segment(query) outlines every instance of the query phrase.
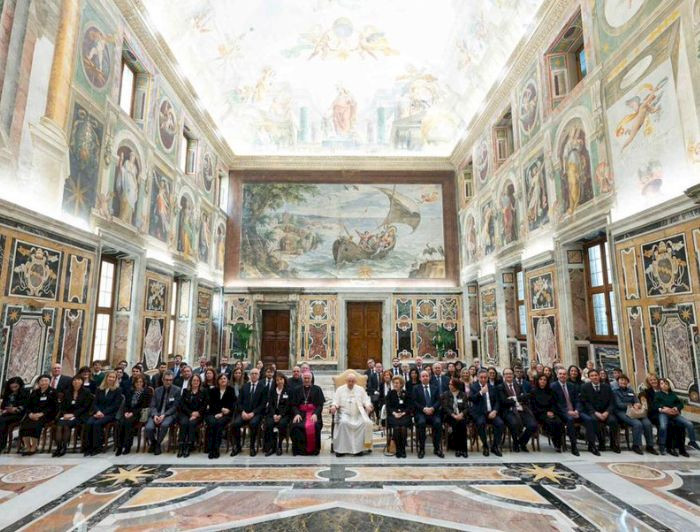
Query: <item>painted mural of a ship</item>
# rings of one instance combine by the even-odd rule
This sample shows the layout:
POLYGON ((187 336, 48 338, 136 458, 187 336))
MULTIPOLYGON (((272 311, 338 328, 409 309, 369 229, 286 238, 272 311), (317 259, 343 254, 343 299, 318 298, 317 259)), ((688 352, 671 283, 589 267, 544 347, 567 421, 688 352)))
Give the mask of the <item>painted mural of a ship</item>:
POLYGON ((396 191, 396 185, 391 189, 380 187, 375 187, 389 198, 389 210, 384 220, 374 232, 366 231, 357 233, 358 241, 346 230, 349 235, 339 237, 333 244, 333 255, 336 266, 361 260, 380 260, 388 256, 393 250, 397 244, 398 234, 397 224, 404 224, 412 228, 413 233, 422 221, 419 208, 415 201, 396 191))

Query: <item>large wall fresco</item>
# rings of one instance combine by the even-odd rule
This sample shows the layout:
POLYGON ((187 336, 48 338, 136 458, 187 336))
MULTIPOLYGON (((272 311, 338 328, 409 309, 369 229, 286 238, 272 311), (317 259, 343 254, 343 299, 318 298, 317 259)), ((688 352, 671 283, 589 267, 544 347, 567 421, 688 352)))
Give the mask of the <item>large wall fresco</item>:
POLYGON ((559 334, 559 314, 556 296, 556 276, 555 269, 553 265, 525 272, 525 291, 528 322, 528 335, 529 350, 533 359, 546 366, 552 366, 556 363, 561 361, 559 334))
POLYGON ((442 187, 438 185, 352 184, 246 183, 243 187, 243 205, 241 245, 241 277, 247 279, 283 278, 368 279, 444 279, 446 275, 442 187))
POLYGON ((158 0, 147 2, 149 15, 170 46, 233 149, 239 154, 322 153, 349 153, 380 154, 405 151, 449 156, 463 126, 468 123, 539 8, 541 0, 462 2, 446 2, 428 5, 391 0, 379 4, 353 0, 346 2, 313 2, 304 7, 262 3, 253 10, 246 1, 215 2, 208 0, 173 10, 170 1, 158 0))
POLYGON ((698 304, 700 289, 700 211, 696 209, 667 220, 661 228, 641 229, 617 236, 615 246, 623 321, 620 329, 627 365, 636 378, 637 384, 641 384, 647 372, 654 371, 670 380, 677 392, 688 399, 695 408, 700 408, 700 347, 697 342, 698 334, 698 304))
POLYGON ((90 351, 88 338, 93 316, 91 295, 94 285, 96 255, 94 246, 79 247, 57 235, 45 233, 38 234, 0 223, 0 326, 3 330, 0 345, 0 380, 17 374, 29 383, 39 374, 48 370, 53 361, 60 361, 66 374, 72 375, 79 366, 87 362, 90 351))

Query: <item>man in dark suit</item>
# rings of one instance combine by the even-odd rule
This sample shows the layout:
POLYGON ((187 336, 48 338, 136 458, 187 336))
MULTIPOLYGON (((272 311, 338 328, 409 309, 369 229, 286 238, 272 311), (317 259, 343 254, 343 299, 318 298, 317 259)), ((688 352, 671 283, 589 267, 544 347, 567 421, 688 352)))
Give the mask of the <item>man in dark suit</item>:
POLYGON ((172 371, 175 379, 177 379, 180 375, 181 370, 182 366, 182 356, 177 354, 174 358, 173 366, 172 371))
POLYGON ((266 396, 269 396, 272 390, 276 387, 275 380, 275 370, 272 365, 268 365, 265 371, 265 379, 262 383, 265 389, 266 396))
POLYGON ((156 389, 151 401, 149 411, 149 417, 145 427, 145 434, 146 440, 150 442, 152 452, 156 455, 161 454, 161 445, 162 441, 167 434, 170 426, 176 419, 176 414, 181 395, 180 388, 173 385, 174 378, 172 372, 167 371, 163 374, 162 381, 163 385, 156 389))
POLYGON ((236 404, 236 412, 232 423, 234 439, 234 445, 230 456, 235 456, 241 452, 241 429, 244 425, 248 425, 250 434, 250 456, 255 456, 257 453, 257 434, 263 414, 265 410, 268 396, 265 389, 264 384, 259 382, 259 371, 256 367, 249 372, 250 381, 243 386, 236 404))
POLYGON ((303 384, 303 380, 301 376, 301 368, 295 365, 292 371, 292 376, 288 380, 288 385, 291 390, 301 387, 303 384))
POLYGON ((395 376, 401 376, 401 370, 400 361, 399 357, 394 357, 392 361, 392 377, 395 376))
POLYGON ((528 452, 527 444, 532 434, 537 431, 538 425, 529 407, 529 394, 524 391, 523 388, 514 381, 514 371, 507 367, 503 372, 503 383, 499 386, 501 409, 501 415, 506 425, 507 425, 514 440, 513 447, 513 452, 528 452))
MULTIPOLYGON (((598 371, 594 369, 589 371, 589 381, 581 386, 581 402, 584 413, 590 417, 592 426, 592 436, 597 434, 599 443, 599 451, 605 451, 605 436, 604 425, 608 426, 610 430, 610 442, 612 450, 616 453, 620 453, 619 440, 619 424, 614 412, 614 405, 612 389, 607 383, 601 383, 598 371)), ((595 450, 595 439, 591 438, 589 442, 589 451, 592 446, 595 450)))
POLYGON ((195 374, 199 375, 203 381, 207 367, 208 358, 203 356, 199 358, 199 365, 198 367, 193 369, 193 375, 195 374))
POLYGON ((365 374, 369 379, 370 374, 374 371, 375 362, 373 358, 369 358, 367 362, 367 369, 365 370, 365 374))
MULTIPOLYGON (((595 433, 592 430, 590 417, 582 413, 579 393, 576 387, 571 383, 567 381, 567 370, 560 367, 557 371, 557 381, 551 383, 550 387, 555 396, 557 404, 557 416, 565 423, 570 442, 572 455, 579 456, 580 454, 577 448, 577 435, 575 423, 579 421, 583 423, 586 430, 587 439, 590 443, 589 433, 593 438, 595 433)), ((597 450, 593 453, 596 454, 597 450)))
POLYGON ((50 387, 56 391, 60 398, 64 397, 71 387, 72 377, 68 376, 62 375, 62 365, 59 363, 53 363, 51 373, 50 387))
POLYGON ((502 436, 504 428, 504 424, 498 413, 500 408, 499 393, 495 386, 488 382, 488 371, 481 369, 478 374, 478 382, 472 383, 470 396, 474 406, 472 415, 475 421, 480 438, 482 442, 484 456, 489 456, 489 449, 486 431, 486 423, 492 424, 493 429, 493 444, 490 450, 497 456, 502 456, 499 446, 502 436))
POLYGON ((380 399, 380 388, 381 390, 383 368, 381 363, 374 363, 372 370, 368 373, 367 386, 366 391, 372 403, 373 411, 377 417, 379 410, 378 406, 380 399))
POLYGON ((425 454, 426 424, 430 423, 432 429, 434 454, 444 459, 444 454, 441 448, 442 420, 440 414, 440 397, 436 388, 430 384, 430 377, 427 371, 423 371, 420 375, 421 384, 414 387, 413 392, 414 416, 417 428, 418 444, 418 458, 422 459, 425 454))
POLYGON ((514 382, 519 385, 523 392, 527 394, 531 393, 532 388, 529 380, 525 374, 524 369, 520 366, 514 366, 514 382))
POLYGON ((162 385, 162 381, 164 373, 167 369, 167 362, 161 362, 158 367, 158 373, 154 374, 151 378, 151 387, 156 389, 162 385))
POLYGON ((189 365, 184 365, 181 370, 179 375, 174 379, 174 385, 178 387, 183 391, 189 388, 192 375, 192 369, 189 365))
POLYGON ((229 359, 227 355, 221 355, 220 360, 220 366, 218 372, 220 374, 226 374, 230 382, 231 380, 231 376, 233 371, 233 367, 229 365, 229 359))
POLYGON ((442 364, 439 362, 435 362, 432 366, 433 374, 431 378, 431 385, 436 386, 439 398, 448 390, 449 380, 449 376, 442 373, 442 364))

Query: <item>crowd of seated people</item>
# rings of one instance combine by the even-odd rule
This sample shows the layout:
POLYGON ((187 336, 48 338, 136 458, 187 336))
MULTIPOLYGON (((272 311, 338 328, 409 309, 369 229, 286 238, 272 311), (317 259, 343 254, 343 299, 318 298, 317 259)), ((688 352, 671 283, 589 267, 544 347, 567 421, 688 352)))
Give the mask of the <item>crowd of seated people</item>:
MULTIPOLYGON (((150 453, 159 455, 165 438, 177 449, 177 457, 186 457, 199 446, 212 459, 219 458, 223 440, 230 442, 231 457, 242 453, 244 430, 248 433, 250 456, 256 456, 260 440, 265 455, 282 454, 284 441, 290 439, 293 455, 317 455, 321 448, 322 414, 325 398, 308 365, 294 367, 290 377, 261 362, 249 370, 244 363, 229 364, 225 355, 217 367, 203 356, 194 369, 177 357, 171 370, 164 362, 149 377, 139 363, 127 371, 128 363, 122 360, 114 370, 104 370, 100 362, 81 368, 73 378, 62 374, 62 364, 53 364, 50 374, 39 376, 30 388, 16 375, 5 382, 0 407, 0 452, 12 443, 13 431, 18 430, 22 455, 36 454, 42 433, 49 432, 54 445, 53 457, 65 455, 73 437, 86 457, 104 452, 110 426, 116 456, 130 453, 135 439, 142 431, 150 453)), ((502 456, 502 443, 508 435, 512 452, 529 452, 527 447, 534 435, 545 434, 557 452, 564 452, 568 438, 570 452, 579 457, 579 440, 583 440, 588 451, 597 456, 608 449, 620 454, 620 429, 631 435, 631 450, 638 454, 650 453, 688 456, 686 445, 700 451, 692 422, 681 414, 684 406, 668 380, 650 373, 638 394, 631 388, 629 378, 617 367, 610 377, 591 363, 584 368, 557 366, 550 368, 535 363, 528 369, 518 366, 500 371, 482 367, 477 358, 469 367, 459 361, 426 365, 420 358, 410 365, 395 357, 389 370, 370 360, 366 373, 367 409, 388 432, 395 445, 397 458, 405 458, 409 434, 414 427, 418 458, 424 458, 428 428, 431 432, 434 455, 444 458, 443 438, 458 457, 468 458, 470 433, 481 442, 483 456, 502 456)))

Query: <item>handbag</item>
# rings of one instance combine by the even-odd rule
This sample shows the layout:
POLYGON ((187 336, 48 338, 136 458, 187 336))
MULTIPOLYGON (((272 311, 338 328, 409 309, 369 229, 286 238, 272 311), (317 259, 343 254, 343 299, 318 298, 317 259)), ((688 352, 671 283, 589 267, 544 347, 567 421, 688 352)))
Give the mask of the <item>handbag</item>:
POLYGON ((146 408, 142 408, 140 412, 139 422, 142 423, 146 423, 148 420, 149 413, 149 409, 147 406, 146 408))
POLYGON ((640 401, 642 408, 637 410, 632 404, 628 405, 626 411, 626 415, 632 419, 640 419, 646 417, 648 412, 648 406, 646 401, 643 397, 640 401))

